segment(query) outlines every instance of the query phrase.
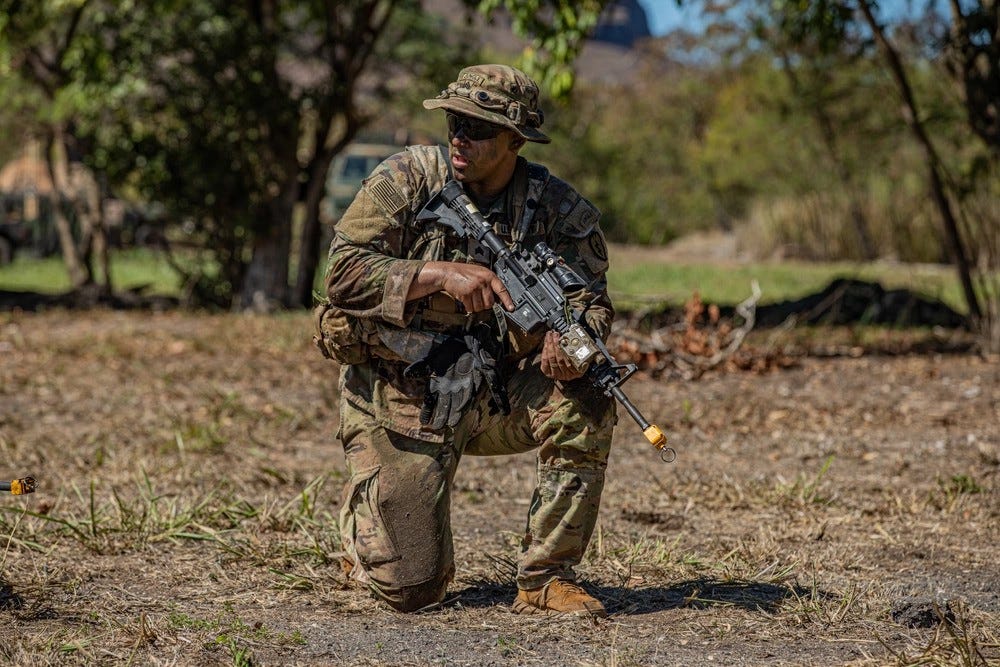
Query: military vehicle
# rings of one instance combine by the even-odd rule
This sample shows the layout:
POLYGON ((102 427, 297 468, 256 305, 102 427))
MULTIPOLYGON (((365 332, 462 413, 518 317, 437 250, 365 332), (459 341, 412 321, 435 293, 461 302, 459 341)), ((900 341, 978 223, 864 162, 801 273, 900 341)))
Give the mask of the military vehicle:
POLYGON ((360 188, 362 182, 381 161, 404 149, 401 145, 385 143, 359 143, 350 145, 335 158, 328 172, 324 199, 321 205, 321 215, 325 223, 331 224, 340 218, 360 188))

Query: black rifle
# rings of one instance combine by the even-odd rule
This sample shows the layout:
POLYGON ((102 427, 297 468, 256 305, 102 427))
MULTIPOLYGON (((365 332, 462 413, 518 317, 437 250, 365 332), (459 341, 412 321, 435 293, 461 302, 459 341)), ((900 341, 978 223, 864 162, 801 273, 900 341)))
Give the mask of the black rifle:
POLYGON ((586 288, 586 282, 542 241, 530 252, 518 246, 509 248, 479 211, 458 182, 451 180, 432 198, 418 216, 418 220, 439 222, 451 228, 459 237, 471 237, 492 254, 492 268, 506 288, 515 306, 512 311, 503 310, 506 317, 528 334, 543 327, 560 333, 560 345, 577 369, 608 395, 616 399, 639 425, 645 437, 661 454, 661 458, 669 462, 675 458, 674 450, 668 447, 663 432, 655 425, 649 423, 619 387, 637 370, 635 364, 618 364, 599 337, 591 335, 582 313, 571 308, 565 294, 586 288))
POLYGON ((36 490, 36 481, 32 476, 19 479, 15 479, 9 482, 4 481, 0 481, 0 492, 8 492, 14 495, 20 495, 32 493, 36 490))

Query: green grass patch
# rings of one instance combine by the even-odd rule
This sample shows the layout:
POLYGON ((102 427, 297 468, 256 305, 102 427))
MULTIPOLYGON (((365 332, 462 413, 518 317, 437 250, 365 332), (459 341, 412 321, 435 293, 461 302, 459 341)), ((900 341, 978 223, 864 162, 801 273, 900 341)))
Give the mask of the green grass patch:
MULTIPOLYGON (((177 296, 180 288, 180 279, 176 272, 171 268, 162 254, 146 249, 114 250, 109 257, 112 283, 115 289, 126 289, 148 286, 147 292, 151 293, 177 296)), ((44 258, 16 257, 10 265, 0 266, 0 290, 19 291, 29 291, 54 294, 67 291, 70 287, 69 277, 61 256, 44 258)))
MULTIPOLYGON (((868 264, 844 263, 759 263, 665 262, 643 258, 636 260, 624 253, 612 252, 609 286, 617 305, 622 308, 654 304, 683 304, 696 290, 707 303, 736 304, 751 295, 751 280, 757 280, 762 290, 762 303, 766 303, 798 298, 821 290, 837 277, 844 277, 880 282, 887 289, 906 288, 930 298, 940 299, 959 312, 965 312, 964 301, 953 268, 945 266, 878 263, 868 264)), ((143 248, 114 251, 111 257, 112 280, 116 290, 148 285, 150 293, 177 296, 179 291, 179 277, 160 254, 143 248)), ((0 267, 0 290, 58 293, 69 289, 69 279, 60 257, 41 259, 17 258, 12 264, 0 267)), ((321 267, 317 277, 316 290, 322 290, 321 267)))
POLYGON ((929 298, 939 299, 959 312, 965 312, 966 308, 954 270, 946 266, 914 265, 879 263, 865 264, 843 263, 669 263, 650 261, 616 261, 614 255, 608 276, 609 288, 617 305, 623 308, 654 304, 683 304, 696 290, 706 303, 735 304, 751 296, 751 281, 758 280, 762 293, 761 304, 800 298, 820 291, 836 278, 850 278, 878 282, 886 289, 905 288, 929 298))

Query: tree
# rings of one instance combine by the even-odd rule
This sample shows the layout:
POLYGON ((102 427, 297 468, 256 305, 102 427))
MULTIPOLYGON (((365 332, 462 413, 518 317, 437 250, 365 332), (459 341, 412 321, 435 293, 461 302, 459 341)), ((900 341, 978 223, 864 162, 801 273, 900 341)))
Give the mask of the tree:
POLYGON ((887 36, 884 29, 875 16, 872 5, 868 0, 859 0, 858 8, 872 32, 901 97, 903 118, 926 156, 929 183, 934 201, 941 216, 951 256, 955 264, 973 325, 978 326, 982 311, 972 278, 971 266, 963 237, 959 229, 959 225, 946 189, 942 162, 923 123, 913 90, 899 54, 887 36))
POLYGON ((43 153, 54 191, 52 209, 64 262, 74 289, 95 283, 99 265, 104 289, 110 289, 106 229, 101 208, 107 190, 80 170, 82 153, 86 150, 75 131, 74 121, 81 107, 87 104, 75 86, 74 62, 79 53, 80 43, 93 38, 84 30, 85 19, 91 3, 87 0, 72 2, 22 2, 4 0, 0 5, 0 72, 5 76, 5 98, 11 109, 4 110, 29 125, 45 146, 43 153), (67 209, 71 209, 80 225, 80 236, 74 235, 67 209))
POLYGON ((856 85, 857 81, 845 81, 836 75, 842 70, 850 70, 863 50, 850 30, 850 11, 842 5, 825 1, 805 3, 790 1, 769 3, 769 11, 760 11, 753 18, 755 32, 778 56, 799 108, 816 123, 827 158, 844 190, 849 193, 851 220, 861 257, 866 260, 874 259, 877 253, 861 200, 857 179, 845 154, 839 131, 844 125, 834 114, 839 102, 849 97, 843 85, 856 85))
MULTIPOLYGON (((213 0, 156 0, 144 3, 91 0, 28 2, 6 1, 7 30, 34 37, 5 41, 14 68, 29 68, 41 90, 66 89, 79 95, 59 118, 89 145, 86 160, 115 186, 131 190, 141 199, 161 202, 170 218, 183 224, 203 260, 183 265, 192 294, 216 304, 266 308, 308 304, 320 253, 319 206, 330 162, 377 113, 378 106, 410 81, 451 77, 469 51, 441 38, 451 30, 443 20, 424 14, 420 0, 253 0, 244 4, 213 0), (52 55, 43 61, 41 44, 55 44, 52 55)), ((466 7, 490 15, 504 8, 512 14, 514 30, 533 39, 522 63, 559 93, 573 85, 569 65, 606 0, 517 2, 513 0, 464 0, 466 7)), ((46 103, 50 109, 56 102, 50 93, 46 103)))
POLYGON ((964 5, 957 0, 949 0, 951 21, 945 44, 949 70, 961 91, 969 126, 990 153, 984 159, 974 159, 964 175, 966 183, 958 189, 963 201, 975 200, 980 191, 993 203, 987 207, 992 213, 983 210, 964 225, 971 244, 978 249, 981 256, 973 277, 983 298, 979 325, 991 350, 1000 351, 1000 256, 1000 215, 997 211, 996 198, 1000 197, 999 179, 1000 169, 1000 4, 995 0, 982 0, 964 5))
MULTIPOLYGON (((877 3, 870 0, 823 0, 817 3, 799 0, 777 0, 756 14, 758 27, 767 26, 769 30, 756 32, 770 45, 795 47, 794 58, 786 58, 788 72, 799 72, 804 62, 824 70, 823 58, 837 51, 850 36, 859 49, 874 50, 879 55, 883 70, 893 83, 899 100, 902 120, 923 156, 931 198, 938 213, 948 254, 955 266, 968 309, 970 323, 977 328, 983 324, 983 311, 979 297, 989 298, 990 289, 976 288, 975 267, 969 252, 969 230, 962 228, 961 189, 982 190, 985 181, 959 186, 937 148, 912 80, 904 55, 894 40, 916 27, 903 20, 891 25, 881 18, 877 3), (812 44, 810 50, 802 50, 802 46, 812 44)), ((947 45, 952 73, 962 88, 967 120, 966 135, 978 135, 995 155, 1000 126, 997 120, 1000 101, 1000 55, 997 0, 962 3, 958 0, 950 0, 952 18, 948 34, 938 41, 947 45)), ((837 134, 825 109, 816 108, 815 113, 831 155, 838 161, 837 134)), ((732 11, 737 3, 704 3, 709 11, 732 11)), ((987 178, 997 170, 991 169, 970 170, 972 180, 987 178)), ((926 16, 934 26, 938 16, 929 8, 926 16)), ((863 240, 863 229, 854 215, 859 238, 863 240)), ((848 183, 852 176, 843 170, 841 179, 848 183)), ((921 57, 934 46, 928 42, 921 57)), ((995 220, 982 221, 983 226, 995 224, 995 220)))
POLYGON ((949 0, 951 23, 945 46, 949 56, 949 69, 962 89, 969 126, 995 154, 1000 154, 1000 3, 995 0, 980 0, 964 9, 959 0, 949 0))
POLYGON ((363 100, 387 96, 391 74, 408 75, 434 60, 398 64, 394 55, 417 39, 428 39, 427 25, 417 25, 419 4, 408 0, 353 0, 349 2, 257 2, 233 4, 216 0, 164 1, 127 6, 111 5, 93 19, 107 46, 93 50, 82 70, 86 88, 104 96, 106 106, 89 120, 87 129, 99 148, 91 159, 116 182, 132 184, 143 198, 163 202, 173 219, 184 222, 198 250, 210 259, 189 269, 191 289, 202 301, 265 309, 309 302, 319 251, 319 205, 329 163, 369 119, 363 100), (295 218, 301 217, 297 274, 290 284, 295 218), (388 51, 376 52, 385 36, 392 36, 388 51))

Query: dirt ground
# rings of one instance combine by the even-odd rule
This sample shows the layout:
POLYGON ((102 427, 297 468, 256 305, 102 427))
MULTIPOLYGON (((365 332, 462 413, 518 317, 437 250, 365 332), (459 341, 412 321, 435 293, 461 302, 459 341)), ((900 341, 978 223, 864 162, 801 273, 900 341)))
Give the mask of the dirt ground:
POLYGON ((649 417, 664 427, 678 452, 675 463, 662 463, 626 416, 617 428, 599 526, 579 574, 611 612, 607 621, 519 617, 507 611, 515 591, 511 572, 533 482, 533 457, 467 458, 461 465, 452 497, 458 576, 441 608, 403 617, 347 586, 336 563, 337 538, 332 529, 345 469, 337 441, 337 367, 313 350, 306 315, 258 316, 56 311, 0 314, 0 477, 37 476, 36 495, 0 497, 0 664, 598 665, 787 665, 1000 664, 1000 363, 969 355, 872 356, 855 347, 844 357, 800 359, 793 367, 764 373, 712 373, 692 382, 634 377, 625 388, 649 417))

